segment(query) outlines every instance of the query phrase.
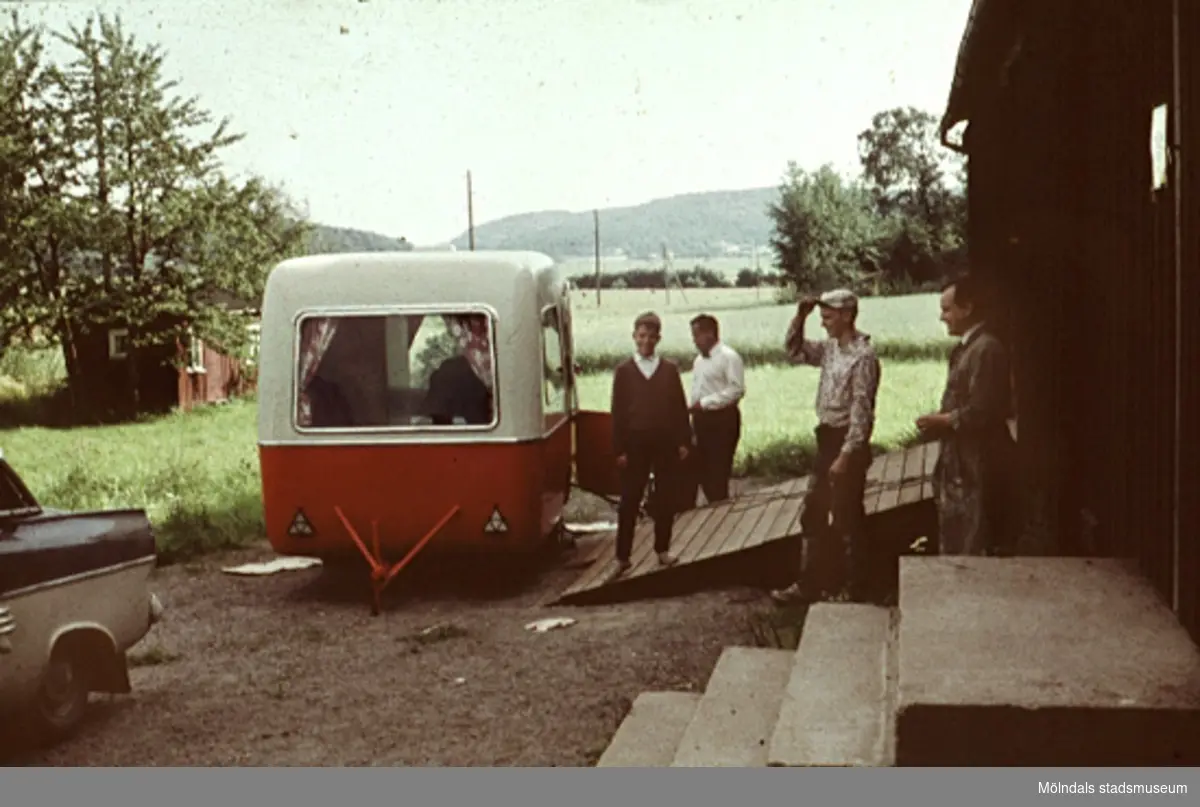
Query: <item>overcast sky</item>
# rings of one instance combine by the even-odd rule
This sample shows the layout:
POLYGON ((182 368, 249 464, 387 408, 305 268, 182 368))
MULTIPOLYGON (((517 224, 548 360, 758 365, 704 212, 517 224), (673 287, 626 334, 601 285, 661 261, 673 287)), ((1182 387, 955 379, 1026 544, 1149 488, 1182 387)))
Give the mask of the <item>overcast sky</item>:
POLYGON ((911 104, 942 114, 970 0, 364 0, 132 0, 43 2, 22 3, 27 19, 57 26, 84 21, 90 11, 120 12, 130 33, 167 49, 167 73, 218 115, 228 115, 247 138, 227 153, 227 165, 283 183, 317 221, 405 236, 419 244, 448 240, 466 228, 465 171, 472 169, 477 223, 519 212, 632 204, 676 193, 775 185, 790 158, 809 168, 828 161, 847 171, 857 169, 855 136, 881 108, 911 104))

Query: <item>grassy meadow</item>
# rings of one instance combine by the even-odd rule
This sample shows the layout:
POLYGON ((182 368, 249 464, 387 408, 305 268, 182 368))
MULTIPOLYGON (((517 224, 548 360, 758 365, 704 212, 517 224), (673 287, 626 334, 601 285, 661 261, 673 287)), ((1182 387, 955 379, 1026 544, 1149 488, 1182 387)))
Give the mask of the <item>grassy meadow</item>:
MULTIPOLYGON (((158 531, 164 561, 179 560, 208 550, 238 546, 263 534, 256 446, 256 403, 251 399, 184 414, 178 413, 127 425, 57 429, 14 425, 0 430, 0 447, 45 505, 66 508, 144 507, 158 531)), ((667 305, 663 291, 605 290, 598 309, 593 293, 578 292, 574 305, 577 352, 586 372, 580 381, 581 406, 607 410, 610 385, 607 369, 632 351, 631 324, 638 312, 653 308, 664 318, 663 353, 691 365, 689 318, 704 310, 720 318, 725 339, 745 356, 748 364, 743 436, 736 463, 739 475, 774 476, 806 473, 811 466, 816 368, 783 366, 780 343, 793 309, 774 304, 770 289, 672 291, 667 305)), ((937 320, 936 297, 930 294, 864 300, 860 323, 878 345, 883 364, 875 442, 880 450, 897 447, 913 436, 912 419, 936 406, 944 378, 946 338, 937 320)), ((0 406, 11 418, 37 405, 37 396, 57 382, 62 370, 56 352, 29 353, 12 350, 0 360, 0 406)))

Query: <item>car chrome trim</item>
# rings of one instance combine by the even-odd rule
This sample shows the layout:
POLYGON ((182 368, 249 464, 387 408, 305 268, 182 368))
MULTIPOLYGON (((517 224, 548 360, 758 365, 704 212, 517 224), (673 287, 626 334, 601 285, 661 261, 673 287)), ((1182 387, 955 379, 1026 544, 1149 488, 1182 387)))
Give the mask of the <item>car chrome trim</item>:
POLYGON ((10 600, 15 598, 97 577, 105 576, 139 566, 146 565, 153 565, 157 559, 155 555, 147 555, 140 558, 60 578, 13 590, 5 593, 4 597, 10 600))

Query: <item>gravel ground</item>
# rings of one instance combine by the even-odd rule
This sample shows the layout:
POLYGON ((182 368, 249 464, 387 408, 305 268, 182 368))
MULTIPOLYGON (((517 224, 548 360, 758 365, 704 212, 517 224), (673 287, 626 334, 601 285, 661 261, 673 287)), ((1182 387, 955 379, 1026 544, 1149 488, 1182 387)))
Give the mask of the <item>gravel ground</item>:
POLYGON ((724 645, 754 643, 750 619, 770 607, 762 593, 738 590, 611 606, 547 608, 540 604, 580 574, 569 559, 586 551, 587 543, 546 563, 547 567, 501 591, 493 565, 450 576, 441 570, 412 568, 398 577, 383 616, 371 617, 361 583, 317 569, 247 579, 221 573, 220 567, 272 556, 267 545, 157 572, 152 585, 167 606, 167 617, 131 653, 132 696, 95 696, 91 716, 77 737, 49 750, 20 749, 11 737, 0 748, 9 765, 220 765, 583 766, 594 764, 639 691, 658 689, 702 689, 724 645), (578 619, 574 626, 538 634, 524 629, 527 622, 553 615, 578 619))

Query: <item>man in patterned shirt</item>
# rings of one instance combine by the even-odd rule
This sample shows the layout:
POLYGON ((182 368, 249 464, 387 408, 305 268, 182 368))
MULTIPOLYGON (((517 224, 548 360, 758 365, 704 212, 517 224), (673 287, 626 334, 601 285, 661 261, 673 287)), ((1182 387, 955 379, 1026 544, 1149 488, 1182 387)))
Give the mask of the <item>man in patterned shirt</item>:
MULTIPOLYGON (((871 462, 870 441, 873 433, 875 405, 880 377, 880 363, 868 335, 857 330, 858 299, 851 291, 840 289, 825 293, 819 299, 807 298, 801 302, 784 340, 791 362, 821 368, 816 404, 818 424, 816 428, 817 458, 802 517, 802 527, 806 544, 804 572, 824 570, 836 562, 839 582, 848 584, 850 599, 863 599, 863 556, 866 548, 862 535, 865 518, 863 498, 867 471, 871 462), (804 327, 808 315, 818 306, 828 340, 818 341, 805 338, 804 327)), ((818 599, 832 588, 810 579, 771 593, 776 602, 818 599)))

